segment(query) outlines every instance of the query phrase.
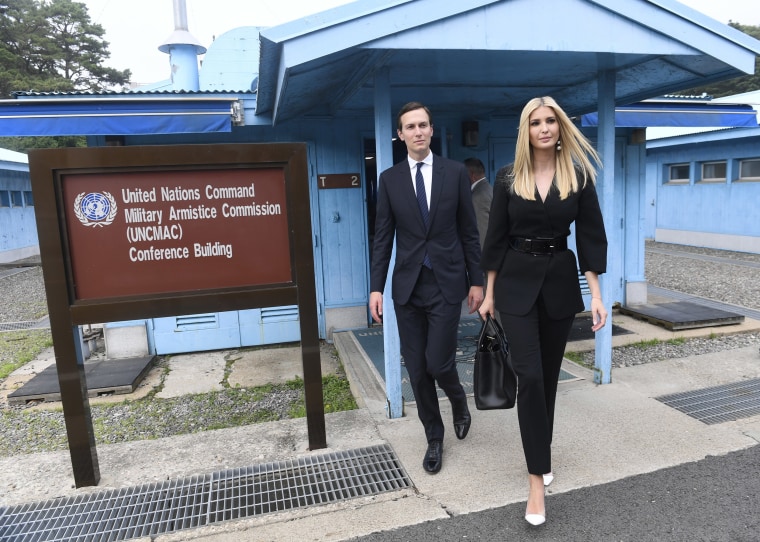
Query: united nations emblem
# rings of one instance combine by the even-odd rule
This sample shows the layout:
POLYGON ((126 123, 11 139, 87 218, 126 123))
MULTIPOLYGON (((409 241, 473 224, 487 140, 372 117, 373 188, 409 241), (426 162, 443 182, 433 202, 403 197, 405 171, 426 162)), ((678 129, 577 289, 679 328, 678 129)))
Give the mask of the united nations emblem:
POLYGON ((74 205, 74 212, 76 216, 83 225, 92 227, 110 225, 113 221, 117 212, 117 207, 116 202, 112 195, 108 192, 97 193, 96 191, 91 193, 81 193, 75 198, 74 205))

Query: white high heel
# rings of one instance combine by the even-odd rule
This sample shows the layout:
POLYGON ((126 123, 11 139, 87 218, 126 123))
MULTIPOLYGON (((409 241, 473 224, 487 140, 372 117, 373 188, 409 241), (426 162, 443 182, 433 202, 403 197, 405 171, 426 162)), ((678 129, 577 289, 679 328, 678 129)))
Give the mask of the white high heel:
POLYGON ((525 518, 528 523, 534 526, 538 526, 544 524, 546 520, 545 516, 540 514, 525 514, 525 518))
POLYGON ((549 486, 553 481, 554 480, 554 476, 552 472, 551 471, 548 473, 543 475, 543 483, 545 487, 549 486))
MULTIPOLYGON (((546 520, 545 504, 542 513, 528 513, 528 503, 532 502, 530 500, 531 491, 528 498, 528 502, 526 506, 525 520, 532 526, 538 526, 544 524, 546 520)), ((538 475, 530 475, 531 483, 531 489, 545 494, 545 485, 537 486, 534 482, 538 475)))

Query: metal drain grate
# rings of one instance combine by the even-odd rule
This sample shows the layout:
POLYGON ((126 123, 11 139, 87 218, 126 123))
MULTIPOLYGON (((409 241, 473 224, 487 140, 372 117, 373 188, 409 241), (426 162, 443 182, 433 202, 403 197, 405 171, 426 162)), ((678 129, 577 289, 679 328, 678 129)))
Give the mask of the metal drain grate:
MULTIPOLYGON (((40 327, 40 321, 22 321, 18 322, 0 323, 0 331, 8 331, 23 330, 35 328, 40 327)), ((47 325, 41 327, 50 327, 48 322, 47 325)))
POLYGON ((217 472, 212 474, 144 486, 114 490, 76 497, 23 505, 0 509, 0 540, 17 542, 36 541, 96 542, 116 541, 162 534, 174 531, 312 505, 327 503, 411 487, 411 483, 393 450, 387 444, 217 472))
POLYGON ((760 414, 760 379, 753 379, 689 392, 685 392, 656 397, 657 400, 709 425, 740 419, 760 414))

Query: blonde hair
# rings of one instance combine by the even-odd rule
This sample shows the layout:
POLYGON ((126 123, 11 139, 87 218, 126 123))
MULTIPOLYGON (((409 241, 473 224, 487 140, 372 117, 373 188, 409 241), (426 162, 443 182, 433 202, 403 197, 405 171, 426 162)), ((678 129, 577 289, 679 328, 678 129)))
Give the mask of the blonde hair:
POLYGON ((523 108, 520 118, 514 165, 511 174, 507 179, 513 192, 524 199, 535 200, 535 181, 533 175, 533 153, 529 137, 530 115, 540 107, 545 106, 553 109, 559 128, 559 139, 562 149, 555 152, 556 170, 554 183, 559 190, 561 199, 565 199, 569 194, 579 191, 578 170, 583 174, 583 183, 580 187, 584 187, 587 180, 596 181, 596 169, 590 158, 601 167, 600 157, 589 141, 574 124, 553 98, 546 96, 531 99, 523 108))

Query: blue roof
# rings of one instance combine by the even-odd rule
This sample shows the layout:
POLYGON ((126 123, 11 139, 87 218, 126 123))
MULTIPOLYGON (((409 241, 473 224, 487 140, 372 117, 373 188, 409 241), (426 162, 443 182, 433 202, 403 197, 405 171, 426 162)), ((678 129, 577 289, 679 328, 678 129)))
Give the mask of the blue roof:
MULTIPOLYGON (((440 115, 467 115, 470 119, 510 117, 517 115, 526 101, 535 96, 552 95, 571 116, 592 113, 598 109, 600 75, 607 73, 614 82, 614 103, 619 106, 641 102, 649 98, 754 72, 756 56, 760 55, 760 42, 730 27, 713 20, 673 0, 543 0, 538 10, 535 2, 514 0, 360 0, 260 32, 259 63, 251 62, 251 89, 220 91, 222 96, 232 96, 245 101, 246 124, 270 125, 306 117, 326 118, 339 116, 368 117, 374 116, 377 74, 386 74, 392 108, 396 109, 409 100, 421 100, 440 115)), ((114 93, 113 100, 180 98, 201 98, 209 92, 131 92, 114 93)), ((52 95, 21 93, 25 101, 43 101, 51 98, 109 100, 110 93, 52 95)), ((189 117, 186 125, 164 125, 163 130, 198 131, 197 118, 189 117)), ((0 132, 4 127, 13 108, 0 102, 0 132)), ((203 126, 201 130, 228 129, 228 125, 203 126)), ((248 83, 244 72, 229 80, 248 83)), ((162 103, 169 115, 179 106, 162 103)), ((232 48, 233 54, 253 54, 245 51, 232 48)), ((61 130, 76 130, 74 121, 61 130)), ((232 63, 238 71, 247 62, 232 63)), ((111 124, 101 130, 118 129, 111 124)))
POLYGON ((538 10, 535 3, 506 0, 360 0, 323 13, 265 30, 261 34, 260 70, 256 114, 272 116, 273 123, 303 115, 365 114, 374 109, 373 79, 378 70, 389 69, 393 106, 418 98, 439 113, 468 109, 472 115, 514 115, 530 97, 552 94, 572 115, 595 111, 598 103, 597 79, 602 69, 615 72, 615 103, 633 103, 662 94, 754 72, 755 58, 760 52, 760 42, 672 0, 544 0, 538 10))

